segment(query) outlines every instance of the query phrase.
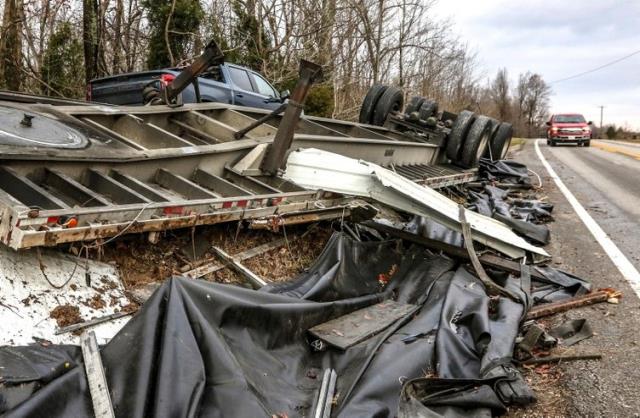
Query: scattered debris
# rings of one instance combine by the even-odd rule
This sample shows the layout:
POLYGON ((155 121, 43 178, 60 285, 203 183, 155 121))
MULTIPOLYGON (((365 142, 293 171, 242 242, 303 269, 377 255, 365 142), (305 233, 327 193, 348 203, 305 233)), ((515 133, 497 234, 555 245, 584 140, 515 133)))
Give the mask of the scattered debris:
POLYGON ((50 312, 50 317, 56 320, 58 327, 62 328, 71 325, 77 324, 82 322, 83 320, 80 314, 80 311, 78 307, 67 304, 58 306, 50 312))
POLYGON ((593 336, 594 334, 587 320, 585 319, 574 319, 566 321, 559 325, 549 330, 549 334, 553 337, 557 338, 562 345, 566 346, 570 346, 593 336))
MULTIPOLYGON (((153 408, 170 408, 172 415, 186 415, 195 410, 216 410, 222 397, 233 395, 236 416, 305 416, 356 415, 439 416, 461 410, 477 416, 495 415, 536 401, 527 372, 549 381, 560 376, 553 363, 600 358, 601 354, 558 354, 556 344, 570 346, 594 335, 586 320, 571 320, 555 328, 533 320, 597 302, 618 303, 622 294, 610 288, 592 292, 588 281, 546 265, 550 256, 540 245, 548 243, 553 206, 541 195, 541 183, 532 186, 528 167, 515 162, 479 158, 494 151, 502 158, 510 145, 512 126, 469 112, 437 112, 437 103, 413 97, 411 110, 397 111, 400 90, 386 86, 374 87, 380 106, 366 98, 361 117, 378 126, 299 116, 302 102, 320 67, 303 62, 300 81, 290 101, 271 114, 213 104, 162 107, 40 106, 32 126, 55 125, 77 142, 7 149, 0 171, 1 242, 21 252, 1 248, 0 269, 12 272, 0 278, 1 306, 28 326, 19 343, 0 347, 4 391, 18 388, 26 393, 0 405, 0 411, 25 415, 46 409, 51 416, 111 416, 116 411, 148 411, 148 391, 163 395, 153 408), (70 334, 94 326, 80 338, 83 356, 63 343, 76 342, 70 334), (220 382, 207 397, 193 391, 203 380, 220 382), (43 386, 56 403, 45 396, 30 396, 43 386), (240 385, 228 376, 241 376, 249 385, 240 385), (90 396, 94 405, 72 401, 90 396), (94 329, 105 345, 100 351, 94 329)), ((197 73, 186 72, 163 93, 166 103, 197 73)), ((21 114, 9 104, 1 104, 11 115, 21 114)), ((203 70, 203 60, 188 71, 203 70)))
POLYGON ((524 365, 532 365, 552 363, 556 363, 568 361, 587 360, 598 360, 602 359, 602 354, 577 354, 575 355, 567 355, 549 356, 537 358, 530 359, 521 363, 524 365))
POLYGON ((137 310, 125 310, 109 315, 97 318, 91 319, 91 320, 60 327, 55 332, 55 334, 61 334, 69 332, 74 332, 86 328, 100 324, 104 322, 109 321, 127 316, 132 314, 137 310))
POLYGON ((607 301, 612 293, 610 290, 599 290, 583 296, 579 296, 566 300, 544 304, 534 307, 528 312, 526 318, 529 319, 535 319, 576 308, 607 301))

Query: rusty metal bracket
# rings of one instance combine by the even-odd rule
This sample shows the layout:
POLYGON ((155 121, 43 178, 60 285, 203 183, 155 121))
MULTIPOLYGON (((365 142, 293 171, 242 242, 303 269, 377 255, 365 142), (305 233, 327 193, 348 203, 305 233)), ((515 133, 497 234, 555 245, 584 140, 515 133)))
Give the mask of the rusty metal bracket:
POLYGON ((246 127, 234 133, 234 138, 237 140, 242 138, 249 132, 259 126, 274 118, 283 112, 284 112, 287 107, 287 103, 284 103, 271 112, 253 122, 246 127))
POLYGON ((484 284, 489 295, 501 295, 506 296, 516 301, 522 300, 519 296, 507 289, 496 284, 486 273, 477 255, 473 246, 473 240, 470 226, 466 219, 465 212, 466 210, 463 205, 459 205, 459 219, 461 226, 465 246, 468 252, 471 263, 480 281, 484 284))
POLYGON ((279 169, 283 168, 285 160, 285 156, 293 141, 294 132, 296 128, 307 96, 311 86, 315 80, 321 76, 322 71, 320 65, 305 60, 301 60, 298 81, 288 102, 274 139, 268 150, 261 167, 262 171, 270 175, 276 175, 279 169))
POLYGON ((183 90, 190 84, 197 82, 197 77, 205 70, 212 65, 223 63, 224 58, 224 54, 215 41, 211 40, 207 45, 202 55, 195 59, 188 67, 184 68, 174 80, 162 90, 162 97, 164 104, 172 104, 183 90))

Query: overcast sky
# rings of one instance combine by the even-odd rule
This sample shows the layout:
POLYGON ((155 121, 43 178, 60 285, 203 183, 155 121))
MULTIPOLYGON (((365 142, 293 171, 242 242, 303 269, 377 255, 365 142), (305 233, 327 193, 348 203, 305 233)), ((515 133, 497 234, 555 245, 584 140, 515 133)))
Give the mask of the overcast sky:
POLYGON ((553 92, 551 103, 552 112, 580 112, 597 125, 600 117, 599 105, 604 105, 604 123, 626 124, 640 130, 640 54, 598 71, 571 80, 555 83, 551 82, 568 77, 613 61, 640 49, 640 0, 539 0, 535 1, 493 0, 440 0, 435 9, 438 15, 450 18, 456 33, 476 51, 486 77, 493 77, 499 68, 506 66, 513 84, 519 73, 529 71, 540 73, 547 82, 552 83, 553 92))

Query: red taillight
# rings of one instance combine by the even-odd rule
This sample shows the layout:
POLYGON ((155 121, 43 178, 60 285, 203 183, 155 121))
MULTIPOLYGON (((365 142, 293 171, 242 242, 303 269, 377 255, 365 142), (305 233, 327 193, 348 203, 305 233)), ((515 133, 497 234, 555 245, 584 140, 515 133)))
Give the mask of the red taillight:
POLYGON ((90 84, 88 84, 86 88, 86 101, 90 102, 91 100, 92 102, 92 85, 90 84))
POLYGON ((162 74, 160 77, 161 82, 163 86, 167 86, 170 83, 175 79, 175 76, 172 74, 162 74))

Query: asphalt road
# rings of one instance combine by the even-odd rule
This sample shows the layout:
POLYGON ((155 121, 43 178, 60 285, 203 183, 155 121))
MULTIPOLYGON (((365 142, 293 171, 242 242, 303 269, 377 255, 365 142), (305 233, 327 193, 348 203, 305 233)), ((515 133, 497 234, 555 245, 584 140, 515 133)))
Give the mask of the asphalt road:
MULTIPOLYGON (((596 335, 568 349, 572 353, 602 353, 604 358, 599 361, 582 361, 560 365, 563 376, 558 382, 541 389, 555 394, 562 393, 562 402, 556 402, 547 410, 545 405, 528 409, 525 416, 628 417, 640 417, 640 395, 637 390, 640 379, 640 300, 549 176, 535 152, 532 140, 528 140, 520 151, 513 153, 512 157, 521 162, 540 175, 546 195, 555 206, 554 213, 555 222, 550 224, 552 242, 545 248, 553 255, 555 266, 590 280, 594 288, 613 287, 624 292, 620 304, 600 304, 573 310, 553 317, 554 324, 568 319, 587 318, 596 335)), ((539 143, 542 153, 564 183, 582 205, 636 268, 640 268, 640 145, 612 143, 607 141, 592 141, 592 147, 559 146, 549 147, 543 139, 539 143)), ((540 395, 541 403, 550 396, 540 395)))
POLYGON ((539 144, 543 153, 557 173, 581 203, 633 264, 640 271, 640 144, 620 143, 613 141, 592 141, 591 147, 559 146, 551 147, 541 140, 539 144))

